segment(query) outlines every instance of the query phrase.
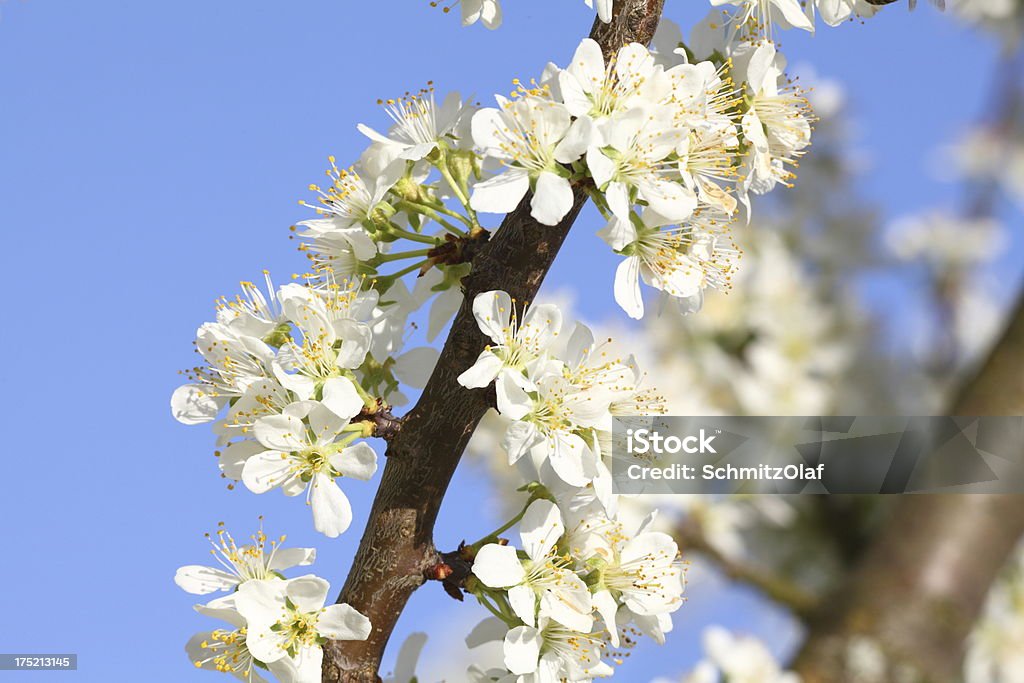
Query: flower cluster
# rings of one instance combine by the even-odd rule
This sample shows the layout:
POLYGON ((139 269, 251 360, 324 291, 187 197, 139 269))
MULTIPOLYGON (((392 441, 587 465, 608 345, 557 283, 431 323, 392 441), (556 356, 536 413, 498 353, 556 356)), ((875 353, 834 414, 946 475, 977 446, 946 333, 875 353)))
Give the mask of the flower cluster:
MULTIPOLYGON (((395 124, 385 135, 361 125, 371 143, 356 165, 342 170, 331 157, 330 187, 315 186, 317 217, 295 226, 312 268, 297 282, 265 291, 243 282, 241 296, 220 302, 217 319, 198 328, 196 346, 204 361, 172 398, 172 411, 182 423, 216 422, 222 472, 257 493, 280 487, 288 496, 306 492, 318 530, 335 537, 350 525, 349 502, 333 482, 340 476, 368 479, 376 469, 376 456, 359 438, 373 435, 365 418, 385 402, 402 403, 399 382, 422 387, 437 353, 426 347, 404 350, 408 315, 433 298, 427 339, 436 335, 461 303, 460 280, 467 273, 473 249, 488 237, 477 212, 509 212, 532 190, 531 213, 540 224, 555 225, 570 212, 580 192, 587 191, 608 221, 599 234, 623 258, 615 277, 615 298, 633 318, 644 314, 641 280, 694 309, 707 286, 727 287, 738 255, 727 230, 740 203, 749 208, 748 193, 762 193, 793 178, 791 169, 809 142, 812 116, 800 91, 783 83, 782 60, 771 43, 738 45, 731 59, 687 64, 684 49, 654 53, 639 44, 628 44, 606 61, 597 42, 585 39, 566 69, 549 68, 541 82, 497 98, 498 108, 475 109, 454 93, 437 106, 432 88, 382 103, 395 124), (412 271, 420 275, 412 292, 401 278, 412 271), (412 259, 412 264, 387 273, 392 263, 412 259), (400 240, 417 244, 416 250, 395 249, 400 240)), ((552 462, 566 480, 578 485, 595 477, 587 448, 558 436, 557 420, 544 414, 523 421, 540 426, 520 437, 554 443, 552 462)), ((541 401, 556 402, 580 424, 588 424, 589 402, 573 408, 577 388, 551 373, 535 386, 541 401)), ((526 416, 547 409, 530 403, 509 374, 499 381, 505 408, 526 416)), ((599 376, 610 385, 629 381, 581 368, 588 382, 599 376)))
MULTIPOLYGON (((482 222, 481 214, 504 214, 522 206, 539 225, 557 227, 588 197, 605 220, 598 234, 622 259, 615 276, 614 299, 635 319, 645 314, 641 281, 694 311, 707 287, 728 288, 740 254, 729 229, 742 213, 749 219, 751 196, 791 183, 795 166, 809 144, 813 116, 803 93, 784 77, 784 61, 772 43, 742 37, 702 54, 664 35, 656 50, 632 43, 608 55, 590 38, 581 42, 567 67, 549 66, 541 76, 484 109, 453 93, 439 101, 432 87, 379 102, 393 124, 386 132, 359 125, 370 144, 350 167, 329 156, 328 183, 308 186, 316 199, 299 202, 317 214, 292 228, 309 267, 283 286, 242 283, 239 296, 219 300, 215 320, 199 326, 195 346, 202 359, 171 399, 172 414, 185 424, 212 423, 222 475, 258 494, 277 488, 289 497, 304 494, 318 532, 334 538, 348 529, 354 514, 337 481, 343 476, 368 481, 377 470, 377 455, 366 441, 404 398, 400 385, 423 388, 438 355, 430 347, 405 348, 414 329, 408 317, 430 302, 426 341, 433 341, 463 303, 462 282, 495 228, 482 222)), ((491 343, 458 379, 467 390, 495 386, 498 411, 508 422, 501 444, 530 496, 521 514, 500 532, 520 523, 521 551, 500 543, 496 533, 466 548, 475 570, 466 587, 496 615, 505 649, 504 671, 523 680, 585 680, 609 672, 608 662, 640 632, 662 641, 684 590, 676 543, 644 522, 635 532, 620 521, 610 473, 613 416, 663 412, 662 398, 643 386, 644 376, 633 359, 618 357, 584 325, 565 330, 556 306, 526 307, 503 292, 490 290, 471 302, 476 321, 491 343)), ((353 615, 319 612, 327 586, 314 576, 282 581, 276 546, 266 561, 229 562, 232 577, 191 567, 178 576, 184 586, 236 589, 230 597, 203 607, 237 627, 214 638, 213 656, 195 660, 252 676, 254 663, 301 681, 323 638, 358 637, 353 615)), ((492 24, 501 18, 496 1, 462 2, 467 15, 492 24)), ((611 3, 598 1, 601 19, 610 17, 611 3)), ((262 539, 252 552, 264 559, 262 539)))
POLYGON ((682 605, 683 571, 675 542, 667 534, 647 530, 646 522, 634 533, 617 520, 617 501, 612 492, 609 467, 612 421, 614 415, 659 412, 660 397, 641 386, 643 377, 632 360, 615 358, 584 325, 577 325, 561 345, 562 315, 556 305, 520 306, 502 291, 478 294, 472 306, 479 328, 492 341, 458 380, 469 389, 495 384, 498 410, 509 422, 501 444, 531 494, 522 512, 500 530, 464 550, 473 563, 473 577, 466 586, 494 615, 493 637, 503 641, 504 670, 476 670, 480 680, 504 680, 505 675, 540 681, 582 681, 612 673, 613 649, 632 645, 631 635, 645 632, 661 642, 671 626, 670 614, 682 605), (518 549, 497 536, 518 522, 521 542, 518 549))
POLYGON ((311 574, 288 580, 280 573, 287 569, 312 563, 316 552, 309 548, 282 548, 284 537, 270 542, 261 529, 252 536, 252 543, 239 546, 221 524, 211 543, 220 568, 192 565, 179 568, 175 582, 189 593, 201 595, 222 591, 229 593, 194 607, 198 613, 224 621, 229 626, 196 634, 186 644, 186 650, 195 667, 233 674, 245 683, 258 683, 265 680, 258 672, 270 670, 282 683, 315 683, 321 680, 322 644, 328 640, 366 640, 372 626, 367 618, 347 604, 324 605, 329 589, 328 581, 311 574))
POLYGON ((170 402, 174 416, 185 424, 213 422, 219 445, 218 462, 223 476, 242 483, 255 494, 279 487, 288 497, 305 493, 318 531, 333 537, 345 531, 352 519, 350 505, 335 480, 344 476, 367 481, 377 469, 377 455, 362 438, 374 434, 370 415, 383 407, 377 398, 388 396, 387 387, 398 386, 394 374, 416 384, 416 376, 430 370, 429 354, 409 351, 415 363, 404 363, 390 355, 402 340, 386 324, 386 309, 375 290, 362 291, 358 280, 337 284, 331 281, 317 285, 290 283, 276 289, 267 277, 267 294, 251 283, 242 283, 243 294, 232 300, 220 300, 216 320, 198 328, 195 345, 204 362, 187 373, 191 381, 175 391, 170 402), (364 387, 385 384, 379 397, 372 397, 364 387), (374 356, 380 346, 385 347, 381 356, 374 356))
POLYGON ((341 170, 331 158, 330 187, 311 186, 319 198, 313 206, 321 216, 296 226, 311 265, 310 281, 363 277, 377 290, 406 314, 440 293, 431 310, 430 331, 437 333, 462 299, 455 284, 465 273, 469 254, 488 234, 478 214, 508 214, 530 193, 530 214, 541 224, 554 226, 566 217, 585 191, 608 222, 599 234, 622 259, 615 278, 615 299, 632 318, 643 317, 641 281, 695 309, 707 287, 728 288, 740 254, 729 233, 741 206, 749 220, 750 197, 793 182, 796 165, 810 142, 813 115, 803 92, 784 76, 784 60, 771 42, 738 42, 709 49, 703 62, 689 60, 695 51, 663 35, 658 52, 633 43, 606 58, 596 41, 584 39, 566 69, 551 66, 528 86, 517 80, 510 96, 496 96, 496 107, 477 108, 452 93, 438 107, 432 88, 382 103, 395 124, 386 135, 360 125, 372 143, 354 166, 341 170), (413 292, 404 291, 401 276, 415 271, 424 276, 413 292), (407 258, 413 263, 388 274, 386 267, 407 258), (399 239, 416 243, 415 250, 395 249, 399 239))
POLYGON ((508 214, 530 193, 530 213, 539 223, 555 226, 569 214, 582 192, 587 192, 608 222, 599 234, 623 259, 616 273, 615 298, 632 318, 643 317, 640 281, 696 309, 706 287, 728 288, 739 254, 728 229, 742 205, 749 219, 751 196, 792 182, 794 169, 809 143, 813 116, 802 91, 784 77, 784 61, 771 42, 741 42, 708 50, 705 61, 691 62, 681 41, 664 41, 656 53, 639 44, 628 44, 607 59, 595 40, 583 40, 565 69, 551 66, 528 86, 517 80, 511 96, 496 96, 496 107, 478 109, 453 94, 437 107, 432 88, 383 103, 395 124, 387 136, 361 125, 372 143, 355 166, 340 170, 331 159, 330 188, 312 187, 319 196, 314 207, 322 217, 299 224, 302 247, 313 266, 309 278, 366 276, 379 291, 402 286, 399 277, 414 270, 430 278, 405 298, 418 307, 435 293, 443 293, 431 310, 430 330, 440 329, 461 299, 454 284, 464 274, 465 252, 486 233, 478 213, 508 214), (381 268, 404 258, 413 264, 387 275, 381 268), (392 249, 399 239, 416 242, 419 248, 406 251, 392 249), (427 225, 439 226, 438 234, 428 234, 427 225))

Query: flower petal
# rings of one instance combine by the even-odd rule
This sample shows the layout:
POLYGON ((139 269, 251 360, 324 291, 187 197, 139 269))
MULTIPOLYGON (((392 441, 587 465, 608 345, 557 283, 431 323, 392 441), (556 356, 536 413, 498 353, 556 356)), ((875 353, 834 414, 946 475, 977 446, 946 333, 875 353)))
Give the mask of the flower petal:
POLYGON ((505 291, 493 290, 476 295, 473 302, 473 313, 480 330, 496 344, 504 344, 509 330, 512 311, 512 303, 511 298, 505 291))
POLYGON ((535 562, 540 561, 550 553, 565 530, 558 507, 550 501, 545 499, 541 499, 533 502, 526 511, 520 523, 520 533, 524 549, 529 557, 535 562))
POLYGON ((324 381, 321 403, 340 418, 347 421, 359 413, 364 407, 363 401, 351 380, 343 377, 333 377, 324 381))
POLYGON ((310 499, 315 529, 331 538, 337 537, 350 526, 352 519, 352 513, 351 506, 346 496, 329 476, 318 473, 310 484, 310 499))
POLYGON ((245 462, 242 472, 242 481, 250 491, 257 494, 264 493, 278 486, 285 486, 292 479, 297 478, 292 470, 293 464, 292 459, 284 453, 277 451, 265 451, 251 457, 245 462))
POLYGON ((639 284, 640 259, 634 255, 623 260, 616 269, 614 285, 614 299, 632 319, 642 319, 644 312, 644 306, 639 284))
POLYGON ((502 588, 517 585, 525 579, 525 572, 514 547, 501 545, 494 543, 485 545, 479 550, 474 560, 472 569, 473 573, 485 585, 492 588, 502 588))
POLYGON ((286 594, 293 604, 302 612, 315 612, 323 608, 329 591, 329 584, 326 580, 314 575, 307 575, 287 581, 286 594))
POLYGON ((215 419, 223 405, 227 403, 228 397, 220 397, 211 395, 211 389, 203 385, 192 384, 179 387, 172 393, 171 403, 172 414, 176 420, 184 424, 199 424, 209 422, 215 419))
POLYGON ((476 211, 492 213, 508 213, 515 209, 529 189, 529 175, 527 171, 519 168, 510 168, 504 172, 494 177, 475 185, 470 201, 471 207, 476 211))
POLYGON ((536 626, 536 613, 537 609, 536 600, 536 595, 532 587, 524 584, 520 584, 509 588, 507 592, 509 603, 514 613, 528 626, 536 626))
POLYGON ((330 457, 331 466, 344 476, 366 481, 370 479, 377 470, 378 462, 376 453, 370 445, 365 442, 361 442, 344 449, 330 457))
POLYGON ((273 552, 269 562, 267 564, 267 568, 274 571, 279 571, 291 568, 297 566, 304 566, 314 563, 316 556, 316 548, 280 548, 273 552))
POLYGON ((178 569, 175 575, 174 580, 177 585, 188 593, 202 595, 218 591, 226 591, 235 588, 239 582, 239 578, 235 575, 215 568, 198 565, 188 565, 178 569))
POLYGON ((258 441, 269 449, 285 452, 300 451, 308 445, 305 432, 305 427, 301 420, 291 415, 283 414, 263 417, 256 421, 254 425, 254 434, 258 441))
POLYGON ((484 350, 472 366, 456 378, 460 385, 467 388, 484 388, 494 381, 503 366, 503 362, 499 357, 489 350, 484 350))
POLYGON ((527 626, 519 626, 510 630, 505 636, 503 649, 505 665, 510 672, 520 675, 533 674, 537 668, 542 640, 539 631, 535 628, 527 626))
POLYGON ((541 224, 553 226, 558 224, 572 208, 574 200, 572 189, 568 180, 552 172, 545 171, 538 176, 534 193, 531 202, 531 215, 541 224))
POLYGON ((348 604, 343 603, 328 606, 321 613, 317 622, 317 630, 319 634, 333 640, 352 640, 361 641, 367 639, 371 631, 371 623, 369 619, 348 604))

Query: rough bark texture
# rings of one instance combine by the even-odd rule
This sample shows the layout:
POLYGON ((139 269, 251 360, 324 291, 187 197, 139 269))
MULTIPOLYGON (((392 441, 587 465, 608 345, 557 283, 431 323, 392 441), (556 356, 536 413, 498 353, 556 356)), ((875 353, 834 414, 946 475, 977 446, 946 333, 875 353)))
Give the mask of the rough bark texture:
MULTIPOLYGON (((961 680, 965 640, 981 610, 989 587, 1024 533, 1024 495, 923 495, 902 497, 893 508, 891 518, 839 594, 833 598, 810 621, 811 634, 794 666, 808 683, 848 681, 892 681, 950 683, 961 680), (865 659, 857 655, 870 649, 885 656, 886 664, 883 670, 865 671, 865 659)), ((964 388, 951 413, 957 415, 1024 415, 1024 302, 1022 298, 1005 333, 980 371, 964 388)))
MULTIPOLYGON (((323 682, 367 683, 379 680, 377 672, 386 645, 395 624, 411 594, 440 559, 433 543, 433 530, 439 507, 471 434, 493 400, 493 390, 467 390, 456 383, 458 375, 472 365, 486 343, 471 314, 474 295, 494 289, 504 290, 519 302, 532 301, 586 198, 585 189, 576 187, 574 207, 557 227, 542 226, 530 217, 529 194, 514 212, 507 216, 493 238, 474 255, 471 274, 463 281, 466 296, 434 371, 420 399, 389 444, 387 464, 356 557, 338 601, 348 603, 370 618, 373 628, 369 639, 361 642, 331 641, 324 647, 323 682)), ((591 33, 608 55, 629 42, 649 43, 657 26, 664 0, 619 0, 609 25, 596 21, 591 33)))

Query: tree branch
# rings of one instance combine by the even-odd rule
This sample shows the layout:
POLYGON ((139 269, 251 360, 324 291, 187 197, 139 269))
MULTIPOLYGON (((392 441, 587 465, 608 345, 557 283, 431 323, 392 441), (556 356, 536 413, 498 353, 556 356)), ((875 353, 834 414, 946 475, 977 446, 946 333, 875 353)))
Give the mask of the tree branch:
MULTIPOLYGON (((810 620, 811 634, 794 664, 806 683, 854 680, 853 643, 870 643, 886 656, 887 666, 879 681, 904 680, 909 682, 950 683, 961 680, 965 640, 980 613, 989 588, 1024 533, 1024 495, 907 495, 896 502, 890 519, 842 589, 810 620)), ((951 413, 955 415, 1024 415, 1024 300, 1022 296, 1005 334, 974 378, 965 385, 951 413)))
MULTIPOLYGON (((519 302, 532 301, 587 196, 584 188, 575 187, 573 208, 556 227, 540 225, 530 215, 530 194, 504 220, 496 234, 473 255, 471 272, 463 281, 465 297, 434 371, 419 400, 389 444, 387 464, 357 554, 338 601, 348 603, 370 618, 373 628, 367 641, 331 641, 324 645, 323 682, 367 683, 379 680, 377 673, 387 641, 408 599, 440 560, 433 541, 433 530, 439 507, 471 434, 493 400, 493 390, 467 390, 458 384, 457 376, 471 365, 486 344, 472 314, 473 297, 482 292, 501 288, 519 302)), ((664 0, 618 0, 609 25, 596 20, 590 36, 600 43, 607 57, 627 42, 649 43, 658 24, 664 0)))
POLYGON ((764 594, 769 599, 792 611, 799 616, 811 614, 820 602, 817 596, 785 577, 776 575, 770 570, 760 569, 731 559, 717 549, 708 541, 699 521, 688 518, 677 526, 674 535, 679 543, 682 552, 693 551, 703 556, 731 580, 747 584, 764 594))

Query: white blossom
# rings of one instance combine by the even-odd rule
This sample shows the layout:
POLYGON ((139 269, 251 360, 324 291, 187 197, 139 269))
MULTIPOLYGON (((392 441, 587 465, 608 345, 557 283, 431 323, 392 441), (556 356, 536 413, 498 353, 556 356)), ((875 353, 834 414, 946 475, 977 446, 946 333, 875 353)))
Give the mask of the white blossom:
POLYGON ((440 107, 436 106, 433 86, 416 93, 380 102, 394 124, 386 136, 363 124, 358 125, 359 131, 384 148, 390 157, 413 161, 419 161, 435 150, 439 144, 454 143, 461 120, 469 110, 457 92, 448 93, 440 107))
POLYGON ((475 296, 473 307, 474 316, 480 329, 494 343, 488 345, 473 365, 459 376, 458 380, 461 385, 468 388, 478 388, 487 386, 500 376, 506 374, 514 379, 522 378, 524 372, 535 363, 545 359, 548 348, 561 329, 561 314, 557 307, 550 305, 541 305, 528 307, 520 324, 515 307, 515 303, 508 294, 502 291, 488 291, 475 296))
POLYGON ((698 203, 693 191, 680 184, 677 165, 669 159, 686 133, 663 116, 653 115, 642 109, 634 109, 626 113, 611 126, 605 126, 602 146, 591 146, 586 155, 587 164, 597 186, 603 193, 611 212, 620 220, 629 220, 630 206, 635 199, 642 200, 656 212, 670 221, 684 220, 690 216, 698 203))
POLYGON ((320 680, 323 655, 320 643, 321 639, 344 640, 365 640, 369 635, 372 626, 367 618, 346 603, 323 606, 330 586, 324 579, 311 575, 283 581, 251 581, 242 585, 235 596, 237 609, 247 622, 247 646, 253 657, 267 665, 282 683, 314 683, 320 680))
POLYGON ((352 513, 348 499, 334 481, 339 477, 350 477, 366 481, 371 478, 377 467, 377 457, 372 448, 364 442, 348 445, 360 432, 354 432, 344 439, 337 438, 364 405, 350 381, 340 377, 331 386, 334 395, 330 397, 331 410, 319 403, 308 401, 296 403, 286 408, 283 414, 261 418, 254 426, 254 434, 263 451, 254 454, 245 461, 241 479, 253 493, 263 493, 273 488, 280 488, 287 496, 295 496, 305 491, 312 510, 315 528, 329 537, 335 537, 344 532, 351 523, 352 513))
POLYGON ((556 545, 565 530, 557 506, 546 500, 536 500, 529 506, 520 522, 520 532, 525 558, 520 558, 515 547, 494 543, 485 545, 478 551, 473 564, 473 572, 487 587, 507 589, 508 599, 514 613, 528 626, 536 626, 538 618, 550 617, 564 626, 578 632, 588 632, 592 625, 590 593, 584 583, 570 568, 566 559, 559 554, 556 545))
POLYGON ((474 186, 470 205, 477 211, 507 214, 516 207, 527 192, 532 189, 531 213, 540 223, 555 226, 572 208, 574 197, 567 175, 561 164, 570 163, 580 158, 590 141, 589 130, 582 123, 573 124, 568 109, 562 104, 540 94, 528 94, 513 101, 496 95, 499 108, 483 108, 472 117, 472 133, 474 141, 486 155, 501 162, 505 168, 503 172, 474 186))
POLYGON ((279 539, 270 541, 267 549, 268 540, 261 527, 252 537, 253 543, 239 546, 222 524, 216 533, 216 539, 208 537, 212 546, 211 554, 215 557, 221 568, 196 565, 183 566, 176 571, 175 583, 185 591, 195 594, 206 594, 217 591, 232 591, 246 581, 276 578, 277 573, 292 567, 308 565, 314 561, 316 554, 315 548, 282 548, 283 536, 279 539))

